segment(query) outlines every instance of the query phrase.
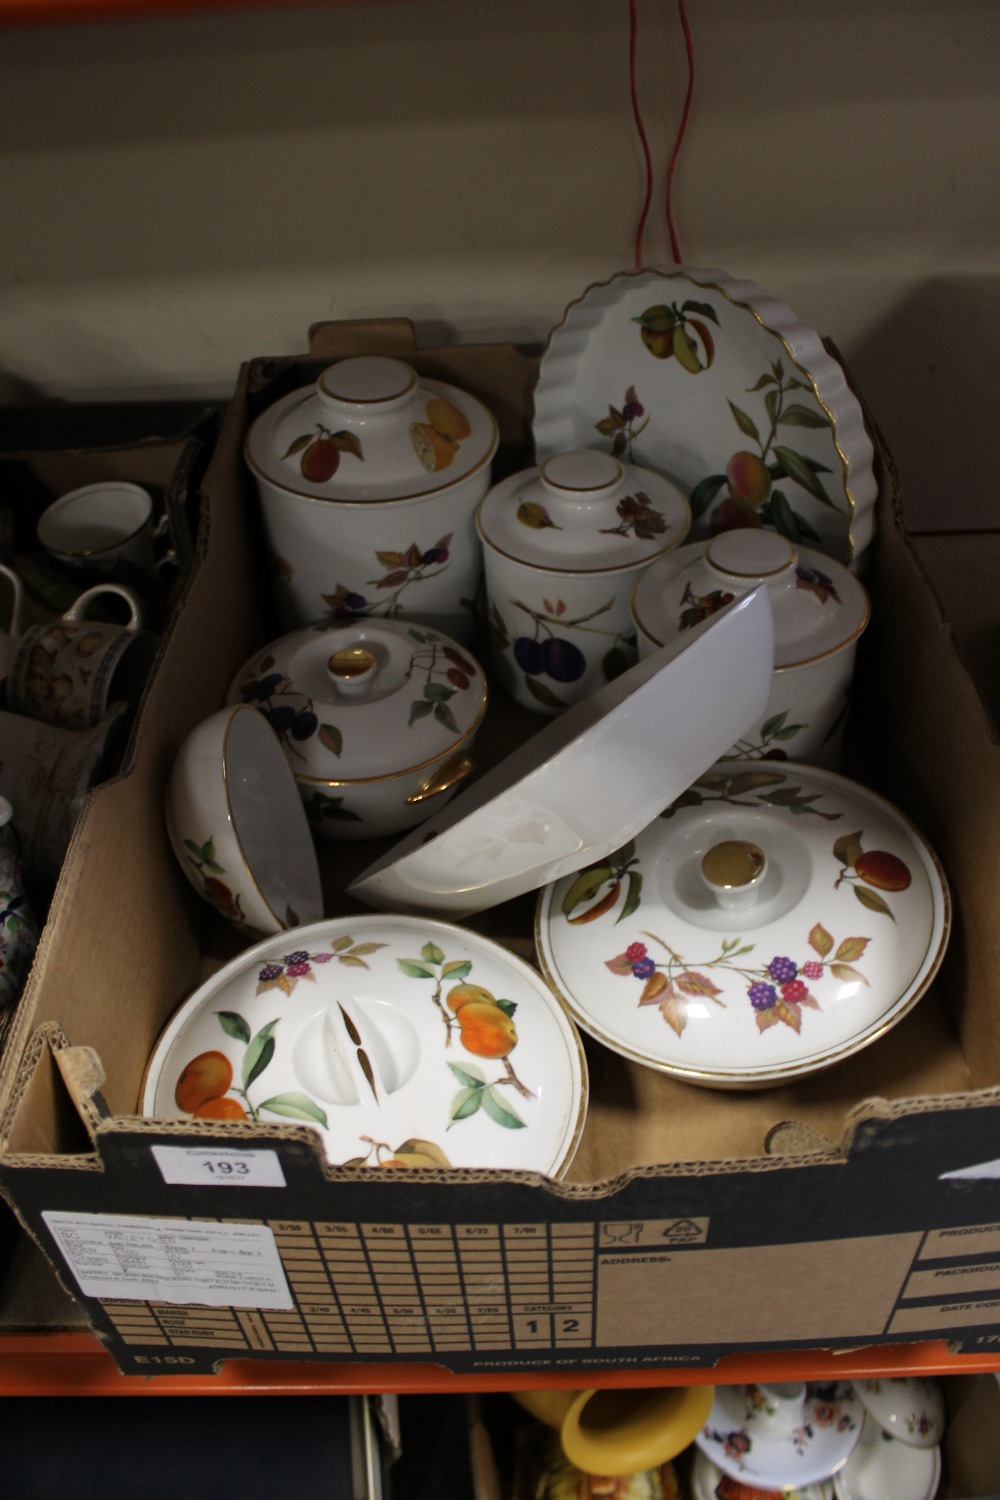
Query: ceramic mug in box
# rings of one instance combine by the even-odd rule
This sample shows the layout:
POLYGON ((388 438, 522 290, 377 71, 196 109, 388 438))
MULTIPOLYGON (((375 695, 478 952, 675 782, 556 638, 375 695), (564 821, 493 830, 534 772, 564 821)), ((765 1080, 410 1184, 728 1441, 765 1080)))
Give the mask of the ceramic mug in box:
POLYGON ((373 356, 344 359, 326 369, 316 384, 279 399, 252 423, 245 441, 245 457, 257 485, 270 552, 277 607, 285 628, 358 616, 412 619, 467 642, 477 626, 476 603, 482 581, 482 554, 475 526, 475 508, 488 486, 499 432, 493 415, 474 397, 452 386, 421 378, 400 360, 373 356))
POLYGON ((107 480, 80 487, 63 495, 46 508, 38 520, 37 539, 50 555, 63 565, 77 572, 140 582, 150 577, 154 572, 156 531, 153 515, 153 499, 149 492, 139 484, 118 480, 107 480))
POLYGON ((107 583, 85 591, 61 618, 30 627, 19 640, 8 679, 8 703, 12 710, 56 726, 80 730, 100 724, 113 700, 136 704, 157 648, 157 637, 142 629, 142 605, 135 592, 122 585, 107 583), (92 604, 105 596, 119 596, 128 609, 128 619, 123 625, 88 618, 92 604))
POLYGON ((714 1390, 709 1386, 642 1389, 528 1390, 511 1392, 515 1399, 536 1418, 557 1431, 565 1457, 582 1472, 615 1477, 639 1473, 670 1461, 693 1441, 713 1406, 714 1390))

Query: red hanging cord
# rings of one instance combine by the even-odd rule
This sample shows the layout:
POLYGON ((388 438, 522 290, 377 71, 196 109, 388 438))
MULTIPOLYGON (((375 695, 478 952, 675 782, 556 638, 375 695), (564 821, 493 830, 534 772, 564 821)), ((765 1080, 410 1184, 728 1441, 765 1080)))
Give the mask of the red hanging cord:
POLYGON ((635 236, 635 269, 640 269, 643 263, 643 236, 652 198, 653 176, 652 159, 648 139, 639 105, 636 72, 637 42, 637 0, 630 0, 630 84, 633 114, 643 151, 645 167, 645 196, 635 236))
POLYGON ((673 179, 680 151, 687 129, 693 93, 695 75, 693 42, 684 0, 678 0, 678 10, 684 37, 688 72, 688 83, 680 122, 673 150, 667 170, 665 202, 666 217, 674 263, 679 265, 682 261, 680 245, 673 218, 673 179))
MULTIPOLYGON (((636 231, 634 254, 636 270, 643 265, 643 238, 651 202, 653 175, 651 152, 638 98, 636 59, 638 46, 637 0, 629 0, 630 28, 630 86, 633 115, 643 152, 645 171, 645 195, 636 231)), ((673 180, 681 148, 687 129, 694 87, 694 54, 692 37, 684 0, 678 0, 679 16, 684 37, 688 72, 688 83, 680 123, 666 174, 665 208, 667 225, 674 262, 680 265, 682 256, 673 216, 673 180)))

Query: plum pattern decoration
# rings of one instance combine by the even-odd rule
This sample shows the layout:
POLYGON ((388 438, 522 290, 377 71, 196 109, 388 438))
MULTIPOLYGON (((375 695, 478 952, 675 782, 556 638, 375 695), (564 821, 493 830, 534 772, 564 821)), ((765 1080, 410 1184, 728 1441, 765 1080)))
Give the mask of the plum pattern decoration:
POLYGON ((447 533, 429 547, 421 547, 415 540, 402 549, 377 550, 375 554, 376 561, 385 570, 381 576, 365 580, 364 587, 383 591, 384 597, 372 599, 358 589, 339 582, 332 593, 321 595, 328 619, 343 620, 358 616, 395 618, 405 611, 404 594, 413 587, 427 580, 439 577, 448 567, 453 533, 447 533))
POLYGON ((510 651, 523 676, 526 689, 537 702, 547 709, 561 710, 568 706, 543 678, 566 685, 580 681, 588 667, 588 659, 581 647, 563 632, 572 631, 603 636, 610 644, 605 648, 600 664, 605 680, 610 681, 622 674, 634 661, 636 640, 635 632, 605 630, 592 622, 613 608, 613 599, 582 615, 569 618, 565 601, 543 599, 539 610, 520 600, 512 599, 507 603, 529 616, 534 626, 532 634, 516 635, 512 642, 510 631, 494 600, 489 607, 489 626, 491 642, 498 654, 510 651))

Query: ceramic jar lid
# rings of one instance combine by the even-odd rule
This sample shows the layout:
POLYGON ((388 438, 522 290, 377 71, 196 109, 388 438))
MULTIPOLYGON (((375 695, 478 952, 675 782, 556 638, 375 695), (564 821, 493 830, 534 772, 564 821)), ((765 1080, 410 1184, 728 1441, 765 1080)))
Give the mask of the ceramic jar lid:
POLYGON ((142 1088, 141 1113, 161 1119, 248 1120, 271 1126, 301 1121, 319 1131, 328 1158, 341 1166, 437 1169, 453 1166, 531 1170, 558 1176, 568 1167, 582 1133, 587 1097, 586 1063, 575 1027, 534 969, 499 945, 469 930, 419 918, 354 915, 296 928, 245 950, 206 982, 181 1006, 155 1047, 142 1088))
POLYGON ((635 584, 632 611, 637 626, 654 644, 661 645, 758 584, 767 584, 775 618, 775 670, 805 665, 841 649, 858 638, 868 623, 870 607, 866 589, 848 569, 821 553, 793 545, 786 537, 771 531, 743 528, 720 533, 708 542, 688 545, 654 564, 635 584))
POLYGON ((420 377, 405 362, 380 355, 345 358, 323 371, 314 387, 299 388, 267 408, 251 425, 245 443, 246 461, 257 476, 299 496, 348 502, 407 500, 452 487, 490 462, 498 442, 497 423, 488 409, 477 399, 456 387, 420 377))
POLYGON ((853 1388, 877 1426, 904 1444, 920 1448, 931 1448, 940 1444, 945 1430, 946 1412, 943 1388, 939 1380, 925 1377, 908 1377, 894 1378, 882 1377, 855 1380, 853 1388))
POLYGON ((485 712, 488 685, 476 659, 447 636, 406 622, 362 617, 320 624, 286 634, 249 660, 234 679, 228 700, 250 702, 262 710, 281 740, 298 776, 341 782, 377 779, 413 771, 461 745, 474 734, 485 712))
POLYGON ((561 572, 601 572, 632 568, 656 558, 682 541, 690 526, 691 514, 686 498, 673 483, 651 471, 623 463, 609 454, 585 448, 554 454, 539 467, 528 469, 495 486, 482 501, 477 522, 484 541, 507 557, 530 566, 561 572))
POLYGON ((625 847, 541 892, 536 936, 544 973, 584 1028, 623 1055, 694 1083, 723 1088, 761 1088, 806 1075, 860 1050, 897 1022, 924 992, 941 963, 951 926, 949 891, 931 849, 903 815, 870 790, 832 773, 788 762, 777 768, 742 761, 718 763, 625 847))

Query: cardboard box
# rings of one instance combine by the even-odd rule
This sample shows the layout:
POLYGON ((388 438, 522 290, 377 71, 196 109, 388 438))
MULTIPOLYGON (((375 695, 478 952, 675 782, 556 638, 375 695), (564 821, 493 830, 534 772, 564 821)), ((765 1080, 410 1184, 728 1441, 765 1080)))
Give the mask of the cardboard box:
MULTIPOLYGON (((456 1371, 708 1367, 729 1351, 847 1347, 946 1338, 959 1350, 1000 1349, 1000 1190, 993 1165, 1000 1157, 1000 1055, 993 850, 1000 847, 1000 749, 926 569, 901 530, 895 474, 882 444, 879 537, 870 568, 875 620, 863 642, 854 720, 856 765, 927 832, 954 883, 956 932, 936 985, 895 1029, 859 1055, 797 1085, 745 1095, 699 1090, 588 1045, 592 1088, 588 1125, 567 1181, 485 1172, 387 1174, 331 1168, 309 1127, 144 1121, 133 1116, 146 1060, 164 1023, 210 968, 241 946, 189 890, 168 849, 161 812, 164 781, 182 736, 222 702, 233 671, 274 632, 258 542, 256 503, 240 451, 247 420, 269 399, 314 377, 324 360, 261 360, 244 368, 204 484, 198 559, 139 722, 128 772, 89 797, 0 1075, 0 1187, 125 1373, 209 1370, 228 1359, 434 1362, 456 1371), (268 1291, 251 1307, 172 1303, 165 1286, 123 1297, 114 1256, 204 1256, 238 1246, 269 1255, 268 1291), (272 1184, 249 1187, 164 1180, 153 1147, 200 1151, 199 1162, 270 1163, 272 1184)), ((406 324, 326 326, 314 346, 325 358, 366 348, 404 354, 426 372, 464 383, 497 408, 505 437, 499 472, 525 461, 534 357, 511 346, 413 351, 406 324)), ((355 910, 342 894, 347 879, 381 851, 369 844, 323 850, 328 915, 355 910)), ((533 898, 487 910, 471 925, 529 954, 533 898)), ((527 732, 527 716, 494 701, 495 742, 527 732)))

